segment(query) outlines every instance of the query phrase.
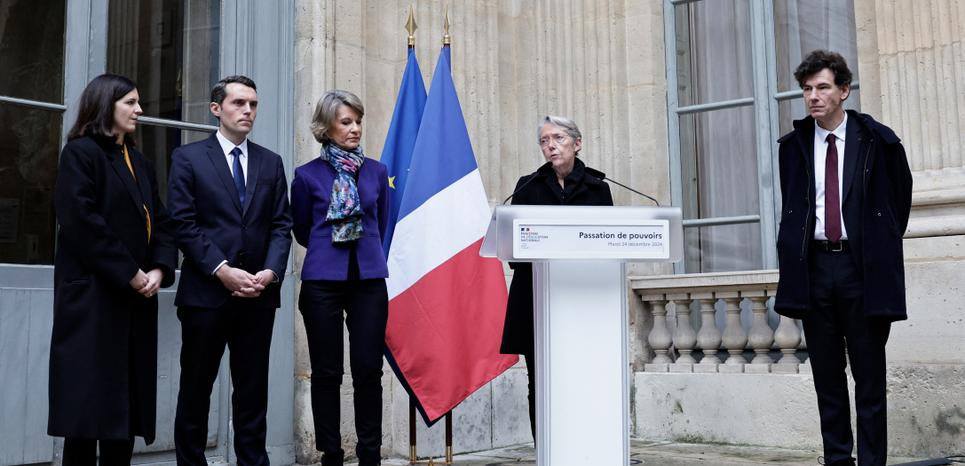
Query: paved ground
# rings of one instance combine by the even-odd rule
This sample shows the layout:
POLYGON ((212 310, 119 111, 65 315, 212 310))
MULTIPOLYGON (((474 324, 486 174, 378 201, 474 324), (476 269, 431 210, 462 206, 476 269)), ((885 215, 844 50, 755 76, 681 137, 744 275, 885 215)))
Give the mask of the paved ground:
MULTIPOLYGON (((706 466, 741 466, 766 464, 804 466, 818 465, 819 452, 813 452, 742 446, 645 442, 638 440, 631 440, 631 465, 689 466, 693 465, 706 466)), ((477 453, 460 455, 454 457, 454 464, 461 466, 524 466, 535 465, 535 452, 531 444, 524 445, 477 453)), ((383 460, 383 465, 401 466, 410 464, 408 460, 396 459, 383 460)), ((889 464, 897 464, 916 460, 911 458, 889 458, 889 464)), ((445 465, 444 458, 434 458, 432 465, 445 465)), ((419 464, 429 464, 427 458, 419 464)))

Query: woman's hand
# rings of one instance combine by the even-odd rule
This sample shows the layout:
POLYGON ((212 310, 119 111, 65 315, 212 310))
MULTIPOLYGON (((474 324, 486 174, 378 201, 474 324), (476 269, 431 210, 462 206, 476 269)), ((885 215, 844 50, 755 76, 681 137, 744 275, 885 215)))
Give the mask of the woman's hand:
POLYGON ((149 279, 146 273, 142 270, 138 268, 136 275, 131 279, 129 283, 132 288, 137 291, 140 292, 141 289, 149 283, 149 279))
POLYGON ((147 281, 145 285, 138 290, 139 293, 145 297, 150 298, 157 294, 163 277, 163 273, 160 269, 156 268, 145 274, 147 281))

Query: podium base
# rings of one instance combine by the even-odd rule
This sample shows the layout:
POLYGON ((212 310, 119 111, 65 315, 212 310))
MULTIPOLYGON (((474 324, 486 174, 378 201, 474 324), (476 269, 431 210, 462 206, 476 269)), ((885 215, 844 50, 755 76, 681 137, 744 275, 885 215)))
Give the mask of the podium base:
POLYGON ((629 390, 627 296, 624 263, 619 261, 558 260, 533 264, 534 282, 537 383, 537 465, 542 466, 572 466, 592 464, 625 465, 629 463, 629 390))

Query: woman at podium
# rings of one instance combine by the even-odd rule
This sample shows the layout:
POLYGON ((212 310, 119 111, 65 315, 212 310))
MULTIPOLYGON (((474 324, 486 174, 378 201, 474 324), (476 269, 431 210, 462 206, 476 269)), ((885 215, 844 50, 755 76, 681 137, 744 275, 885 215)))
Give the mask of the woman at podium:
MULTIPOLYGON (((549 115, 544 118, 538 129, 538 143, 546 162, 535 172, 520 178, 512 195, 512 205, 556 205, 609 206, 613 205, 612 197, 603 173, 585 165, 578 157, 582 147, 582 135, 575 122, 568 118, 549 115)), ((523 354, 527 368, 529 412, 531 430, 535 440, 535 378, 536 366, 534 346, 534 310, 532 283, 532 267, 530 263, 511 263, 510 266, 514 271, 509 293, 502 341, 500 351, 504 354, 523 354)))

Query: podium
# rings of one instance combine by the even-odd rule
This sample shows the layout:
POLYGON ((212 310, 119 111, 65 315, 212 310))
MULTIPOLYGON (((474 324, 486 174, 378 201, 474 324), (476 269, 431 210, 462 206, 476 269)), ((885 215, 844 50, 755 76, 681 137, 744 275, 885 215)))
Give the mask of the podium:
POLYGON ((678 261, 683 257, 681 212, 680 208, 588 206, 514 206, 496 206, 479 254, 507 261, 533 262, 536 367, 537 466, 629 465, 629 375, 626 261, 678 261))

